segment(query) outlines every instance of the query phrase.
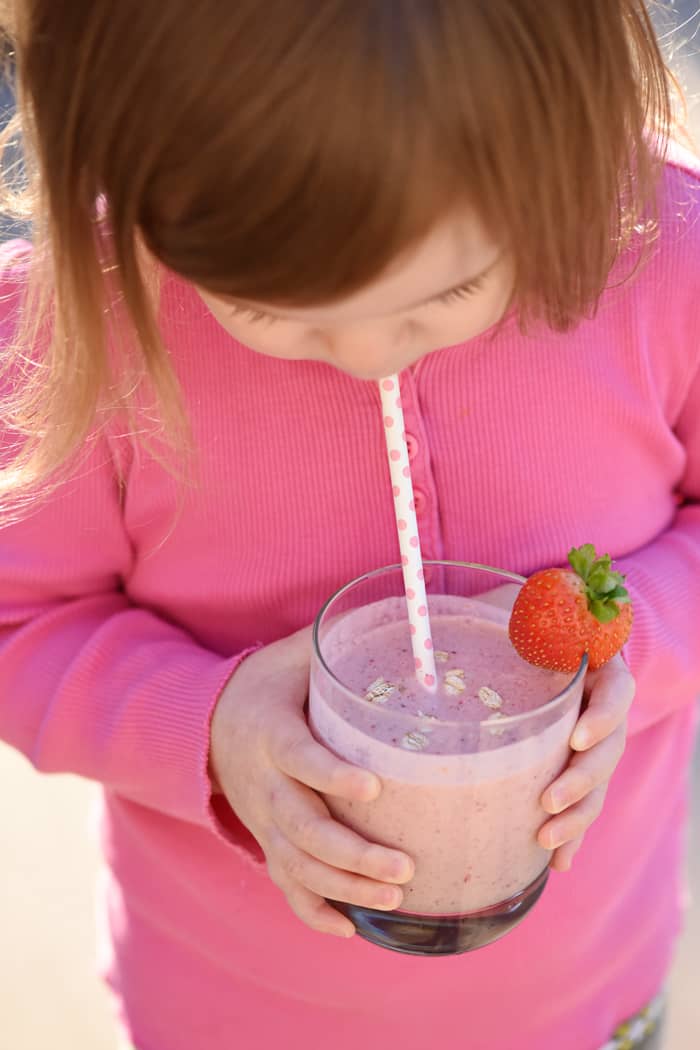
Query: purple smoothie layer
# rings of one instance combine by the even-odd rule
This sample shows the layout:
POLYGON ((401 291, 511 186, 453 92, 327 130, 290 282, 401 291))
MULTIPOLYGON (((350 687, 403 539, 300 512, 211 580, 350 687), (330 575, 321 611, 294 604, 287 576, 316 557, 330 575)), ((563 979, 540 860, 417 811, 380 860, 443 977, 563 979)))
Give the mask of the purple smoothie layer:
MULTIPOLYGON (((470 723, 483 721, 497 709, 505 716, 517 716, 534 710, 563 692, 572 675, 553 673, 525 663, 507 640, 507 614, 501 609, 477 601, 449 597, 444 601, 450 611, 432 616, 431 620, 439 688, 433 695, 420 686, 413 671, 413 656, 404 620, 374 624, 368 634, 358 633, 348 648, 346 638, 336 640, 330 633, 325 644, 326 659, 336 677, 351 691, 363 697, 380 677, 394 690, 377 697, 383 711, 418 713, 436 717, 441 721, 470 723), (478 694, 485 688, 500 694, 502 705, 490 707, 478 694)), ((402 600, 389 599, 384 605, 387 612, 403 615, 402 600)), ((381 739, 389 721, 377 728, 381 739)))

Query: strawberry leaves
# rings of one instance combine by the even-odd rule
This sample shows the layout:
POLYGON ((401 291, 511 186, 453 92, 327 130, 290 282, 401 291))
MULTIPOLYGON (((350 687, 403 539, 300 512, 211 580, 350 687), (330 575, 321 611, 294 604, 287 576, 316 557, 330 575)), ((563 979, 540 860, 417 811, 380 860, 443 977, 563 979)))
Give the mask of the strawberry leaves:
POLYGON ((624 585, 624 576, 611 568, 611 559, 608 554, 597 557, 593 544, 586 544, 578 548, 572 548, 567 558, 572 569, 584 582, 589 612, 602 624, 610 623, 620 615, 619 605, 630 602, 629 594, 624 585))

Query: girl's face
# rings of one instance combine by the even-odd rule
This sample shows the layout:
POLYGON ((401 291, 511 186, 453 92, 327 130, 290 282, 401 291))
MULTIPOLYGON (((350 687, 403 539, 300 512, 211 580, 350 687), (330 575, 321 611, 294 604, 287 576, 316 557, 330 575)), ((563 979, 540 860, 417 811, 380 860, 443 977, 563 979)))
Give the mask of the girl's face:
POLYGON ((386 271, 382 277, 347 299, 316 307, 293 309, 268 303, 236 301, 198 289, 199 294, 220 324, 237 340, 266 355, 286 359, 323 361, 359 379, 374 379, 403 370, 431 351, 468 340, 495 324, 502 317, 511 299, 513 276, 509 259, 473 218, 463 216, 438 227, 408 255, 386 271))

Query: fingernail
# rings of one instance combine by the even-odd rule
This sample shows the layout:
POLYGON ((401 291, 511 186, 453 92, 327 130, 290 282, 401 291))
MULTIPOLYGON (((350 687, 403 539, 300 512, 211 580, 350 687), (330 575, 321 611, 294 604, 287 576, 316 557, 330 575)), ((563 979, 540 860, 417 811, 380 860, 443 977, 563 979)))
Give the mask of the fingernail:
POLYGON ((396 881, 402 882, 409 881, 414 875, 414 866, 412 861, 406 856, 399 855, 393 857, 389 863, 390 872, 388 877, 396 881))
POLYGON ((559 813, 568 806, 568 796, 565 790, 559 789, 554 789, 549 792, 549 799, 548 810, 552 813, 559 813))
POLYGON ((552 832, 547 837, 549 844, 548 848, 553 851, 561 846, 568 841, 568 838, 560 833, 552 832))
POLYGON ((345 938, 351 938, 356 932, 355 927, 348 923, 349 924, 314 927, 320 932, 328 935, 345 938))
POLYGON ((372 775, 361 777, 359 784, 363 798, 368 801, 372 801, 377 798, 381 790, 381 783, 378 778, 372 775))
POLYGON ((403 899, 403 894, 400 890, 393 888, 387 888, 378 895, 378 899, 377 908, 383 910, 392 910, 399 907, 403 899))
POLYGON ((593 737, 590 731, 584 728, 577 728, 574 732, 571 741, 572 748, 576 750, 584 750, 591 745, 593 737))

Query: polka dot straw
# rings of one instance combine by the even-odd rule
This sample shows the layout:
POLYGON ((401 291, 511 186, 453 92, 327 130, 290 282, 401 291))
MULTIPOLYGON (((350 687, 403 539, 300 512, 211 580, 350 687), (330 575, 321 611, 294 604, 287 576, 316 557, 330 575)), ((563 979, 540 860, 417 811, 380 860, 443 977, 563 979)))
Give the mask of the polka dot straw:
POLYGON ((427 690, 435 691, 437 680, 423 567, 415 508, 413 489, 400 395, 399 378, 394 375, 379 381, 387 450, 393 491, 413 653, 418 680, 427 690))

